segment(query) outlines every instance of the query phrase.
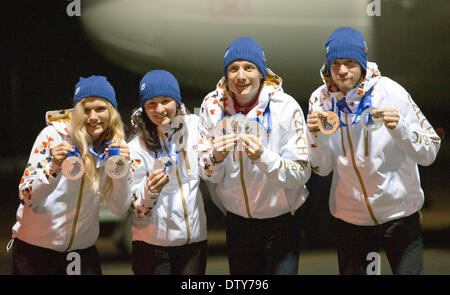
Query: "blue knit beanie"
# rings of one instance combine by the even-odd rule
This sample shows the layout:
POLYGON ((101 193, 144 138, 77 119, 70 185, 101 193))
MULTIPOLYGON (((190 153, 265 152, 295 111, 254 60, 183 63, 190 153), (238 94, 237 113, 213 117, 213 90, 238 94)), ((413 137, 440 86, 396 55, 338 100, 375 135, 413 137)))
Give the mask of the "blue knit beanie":
POLYGON ((327 70, 330 74, 330 65, 334 60, 339 59, 349 58, 355 60, 360 65, 365 73, 367 65, 368 57, 368 51, 366 43, 361 33, 353 28, 347 27, 343 27, 334 31, 330 36, 325 45, 327 51, 326 55, 327 63, 327 70))
POLYGON ((78 102, 84 98, 89 97, 100 97, 105 99, 113 105, 116 110, 118 109, 115 93, 113 86, 107 81, 106 77, 93 75, 87 78, 80 77, 79 82, 75 86, 73 101, 73 106, 75 106, 78 102))
POLYGON ((224 76, 228 81, 227 73, 227 69, 230 63, 234 62, 236 60, 246 60, 251 62, 255 64, 263 76, 263 80, 267 79, 266 78, 266 65, 264 51, 262 47, 255 41, 249 37, 242 37, 233 41, 226 51, 224 58, 224 76))
POLYGON ((149 100, 155 97, 162 96, 166 96, 174 99, 180 106, 182 103, 179 85, 175 77, 170 73, 164 70, 154 70, 147 73, 143 77, 140 82, 140 96, 141 106, 144 110, 144 104, 149 100))

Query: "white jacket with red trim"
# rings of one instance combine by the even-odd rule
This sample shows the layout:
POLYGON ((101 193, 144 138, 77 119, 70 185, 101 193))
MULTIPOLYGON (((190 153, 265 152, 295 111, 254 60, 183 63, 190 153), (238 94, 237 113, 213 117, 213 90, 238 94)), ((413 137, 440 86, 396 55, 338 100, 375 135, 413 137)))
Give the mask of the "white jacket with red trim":
MULTIPOLYGON (((46 117, 47 127, 42 130, 35 140, 29 159, 19 185, 19 195, 20 203, 17 211, 16 222, 12 229, 12 236, 30 244, 62 252, 79 249, 84 249, 93 245, 99 236, 99 210, 100 194, 89 189, 87 184, 82 185, 82 178, 75 180, 69 180, 59 171, 52 166, 50 149, 63 142, 72 143, 67 131, 67 121, 68 115, 72 110, 48 111, 46 117)), ((130 202, 128 198, 131 185, 131 172, 122 178, 112 180, 113 189, 105 199, 108 207, 115 215, 122 215, 128 210, 130 202)), ((104 182, 107 176, 104 167, 105 161, 96 161, 99 172, 100 185, 104 182)))
POLYGON ((202 196, 199 188, 200 178, 199 174, 197 149, 198 141, 198 129, 199 119, 197 115, 191 115, 176 116, 172 124, 178 128, 182 122, 182 128, 176 132, 169 126, 163 129, 159 127, 160 131, 164 130, 164 139, 167 147, 174 143, 183 143, 184 147, 177 146, 178 156, 177 165, 178 175, 173 175, 161 191, 158 196, 152 196, 146 186, 148 176, 152 173, 156 158, 155 152, 148 149, 142 139, 138 136, 133 138, 129 143, 132 161, 131 168, 133 176, 133 185, 130 193, 132 218, 132 241, 144 241, 149 244, 163 246, 178 246, 206 240, 207 231, 206 216, 202 196))
MULTIPOLYGON (((332 215, 347 222, 358 225, 373 225, 408 216, 420 210, 424 201, 424 194, 420 184, 420 178, 417 164, 426 166, 434 162, 440 146, 440 139, 428 121, 405 89, 394 81, 381 75, 376 64, 369 62, 365 79, 357 87, 346 93, 345 98, 352 112, 356 112, 362 96, 372 88, 372 107, 377 108, 396 108, 400 114, 399 124, 393 130, 384 126, 374 131, 367 131, 359 124, 339 128, 335 133, 328 135, 318 132, 314 134, 308 131, 309 154, 313 171, 324 177, 333 171, 333 177, 330 191, 329 206, 332 215)), ((344 94, 337 92, 329 92, 327 86, 323 85, 313 92, 310 98, 309 113, 319 110, 327 111, 332 109, 332 102, 343 98, 344 94)), ((346 117, 341 113, 341 119, 346 117)))
POLYGON ((245 116, 250 119, 259 118, 260 122, 264 122, 264 112, 267 106, 270 110, 270 123, 271 133, 267 140, 263 140, 264 151, 260 158, 253 163, 244 152, 230 151, 225 160, 220 163, 212 163, 211 159, 212 147, 216 126, 227 114, 224 109, 224 98, 225 78, 220 80, 215 91, 208 94, 202 103, 200 117, 200 141, 199 148, 202 153, 200 159, 201 172, 206 179, 215 184, 213 194, 217 196, 216 204, 220 208, 246 218, 254 218, 261 219, 274 217, 297 210, 304 202, 309 194, 305 185, 311 174, 307 151, 306 126, 302 110, 296 100, 284 92, 281 86, 282 80, 268 69, 267 78, 259 95, 257 105, 245 116))

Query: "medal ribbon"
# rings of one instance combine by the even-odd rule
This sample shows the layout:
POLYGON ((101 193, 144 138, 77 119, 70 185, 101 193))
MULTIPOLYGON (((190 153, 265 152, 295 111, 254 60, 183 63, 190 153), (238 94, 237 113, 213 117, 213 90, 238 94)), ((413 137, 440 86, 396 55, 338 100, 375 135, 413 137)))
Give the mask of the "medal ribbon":
POLYGON ((254 120, 263 125, 264 128, 268 136, 270 135, 271 131, 271 124, 270 107, 270 100, 263 113, 263 118, 262 123, 259 117, 254 118, 256 119, 250 118, 247 120, 252 121, 254 120))
POLYGON ((68 151, 67 154, 67 158, 74 156, 81 157, 82 155, 76 146, 73 146, 74 151, 73 153, 68 151))
MULTIPOLYGON (((105 150, 109 145, 113 143, 114 142, 106 142, 104 145, 103 149, 102 147, 102 152, 100 153, 95 152, 91 145, 89 143, 89 152, 93 155, 100 160, 104 160, 108 158, 106 154, 105 155, 105 150)), ((109 148, 109 157, 115 156, 116 155, 120 155, 120 148, 109 148)))
MULTIPOLYGON (((360 103, 356 112, 352 112, 347 103, 341 100, 336 103, 336 105, 337 111, 341 126, 345 127, 348 126, 358 124, 360 121, 360 116, 363 111, 368 108, 372 108, 372 94, 373 86, 363 97, 360 103), (346 124, 342 122, 341 117, 341 112, 348 114, 355 115, 355 118, 351 124, 346 124)), ((334 108, 334 98, 333 101, 333 106, 332 111, 334 108)))
POLYGON ((165 138, 165 136, 161 134, 162 144, 163 142, 164 151, 160 152, 155 152, 156 156, 156 158, 158 158, 165 155, 169 157, 173 160, 174 160, 176 165, 178 165, 178 152, 173 152, 174 150, 175 143, 173 142, 170 143, 170 149, 168 148, 164 138, 165 138))

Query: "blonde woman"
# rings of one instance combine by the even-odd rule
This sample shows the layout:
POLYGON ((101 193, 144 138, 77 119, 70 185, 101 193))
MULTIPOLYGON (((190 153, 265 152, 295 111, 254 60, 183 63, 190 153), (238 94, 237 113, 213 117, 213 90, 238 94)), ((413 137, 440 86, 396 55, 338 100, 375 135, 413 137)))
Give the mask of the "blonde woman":
POLYGON ((20 203, 17 213, 17 220, 12 230, 13 239, 8 248, 12 247, 12 274, 102 274, 98 254, 94 245, 99 233, 99 205, 103 200, 114 214, 121 215, 126 212, 130 204, 128 198, 131 180, 128 172, 124 177, 112 179, 105 172, 105 164, 110 152, 114 151, 129 160, 129 150, 124 140, 123 124, 117 106, 114 89, 104 76, 91 76, 80 80, 75 86, 74 109, 47 112, 46 117, 47 127, 40 132, 33 146, 29 160, 19 186, 19 195, 20 203), (78 179, 62 174, 62 163, 73 154, 80 157, 84 167, 84 175, 78 179))

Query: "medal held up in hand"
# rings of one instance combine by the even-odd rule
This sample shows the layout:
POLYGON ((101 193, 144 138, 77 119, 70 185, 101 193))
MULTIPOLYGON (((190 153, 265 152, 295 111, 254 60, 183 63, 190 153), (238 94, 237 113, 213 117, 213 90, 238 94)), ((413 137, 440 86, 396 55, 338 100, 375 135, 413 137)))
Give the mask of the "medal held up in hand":
POLYGON ((170 157, 166 156, 162 156, 162 157, 157 158, 154 165, 153 170, 162 169, 169 177, 170 178, 174 176, 176 172, 176 164, 174 160, 170 157))
POLYGON ((380 129, 383 125, 383 117, 374 118, 372 114, 375 109, 376 108, 366 108, 361 114, 361 118, 360 123, 363 128, 368 131, 374 131, 380 129))
POLYGON ((225 118, 219 122, 216 127, 215 132, 216 137, 223 136, 231 133, 230 120, 226 118, 225 118))
POLYGON ((241 114, 235 114, 229 118, 229 132, 237 135, 243 132, 244 127, 247 122, 247 117, 241 114))
POLYGON ((76 180, 82 177, 85 171, 85 168, 84 163, 81 157, 81 154, 78 149, 74 145, 74 151, 73 153, 69 152, 67 153, 67 157, 63 162, 61 166, 61 169, 64 176, 68 179, 72 180, 76 180))
POLYGON ((244 128, 243 133, 255 136, 256 137, 261 140, 263 140, 265 135, 266 135, 265 130, 262 124, 256 121, 248 121, 244 126, 244 128))
POLYGON ((319 118, 318 122, 318 126, 321 132, 325 134, 332 134, 337 130, 340 125, 340 121, 338 116, 335 112, 331 111, 326 111, 327 117, 325 117, 321 119, 319 118))
POLYGON ((109 156, 106 162, 105 166, 105 170, 108 176, 114 179, 122 178, 123 177, 127 174, 129 166, 128 162, 126 158, 120 155, 120 148, 110 148, 108 149, 109 153, 109 156))

